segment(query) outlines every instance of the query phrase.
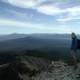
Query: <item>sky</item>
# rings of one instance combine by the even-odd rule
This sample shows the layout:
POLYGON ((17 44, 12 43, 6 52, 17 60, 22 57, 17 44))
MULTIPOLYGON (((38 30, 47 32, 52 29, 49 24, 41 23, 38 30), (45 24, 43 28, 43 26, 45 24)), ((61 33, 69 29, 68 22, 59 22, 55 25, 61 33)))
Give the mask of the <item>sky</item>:
POLYGON ((29 34, 34 33, 52 33, 50 34, 55 33, 69 33, 74 32, 78 34, 80 34, 80 0, 0 0, 0 34, 4 34, 19 33, 29 34))

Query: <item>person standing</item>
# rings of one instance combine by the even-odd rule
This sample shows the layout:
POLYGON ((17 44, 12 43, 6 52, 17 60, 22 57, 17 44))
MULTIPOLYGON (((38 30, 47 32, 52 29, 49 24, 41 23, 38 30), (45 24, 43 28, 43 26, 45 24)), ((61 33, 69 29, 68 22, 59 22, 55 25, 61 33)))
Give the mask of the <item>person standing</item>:
POLYGON ((71 36, 72 38, 71 51, 71 55, 73 59, 75 67, 77 67, 77 59, 76 55, 77 51, 77 38, 76 34, 72 32, 71 36))

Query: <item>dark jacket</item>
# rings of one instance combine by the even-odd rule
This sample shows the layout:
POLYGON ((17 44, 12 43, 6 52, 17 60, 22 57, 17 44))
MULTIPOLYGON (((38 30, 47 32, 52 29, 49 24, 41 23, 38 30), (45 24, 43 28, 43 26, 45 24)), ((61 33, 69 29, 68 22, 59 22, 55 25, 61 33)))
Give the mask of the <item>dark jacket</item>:
POLYGON ((77 49, 77 37, 73 37, 75 38, 72 38, 71 50, 72 50, 76 51, 77 49))

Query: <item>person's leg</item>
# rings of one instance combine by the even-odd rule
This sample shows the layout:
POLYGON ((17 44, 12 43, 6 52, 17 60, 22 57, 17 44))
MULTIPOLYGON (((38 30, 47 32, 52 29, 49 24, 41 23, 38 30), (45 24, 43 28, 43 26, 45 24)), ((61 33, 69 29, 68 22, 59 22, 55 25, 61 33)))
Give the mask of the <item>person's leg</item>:
POLYGON ((71 52, 71 56, 72 56, 75 68, 77 68, 77 62, 76 51, 72 50, 71 52))

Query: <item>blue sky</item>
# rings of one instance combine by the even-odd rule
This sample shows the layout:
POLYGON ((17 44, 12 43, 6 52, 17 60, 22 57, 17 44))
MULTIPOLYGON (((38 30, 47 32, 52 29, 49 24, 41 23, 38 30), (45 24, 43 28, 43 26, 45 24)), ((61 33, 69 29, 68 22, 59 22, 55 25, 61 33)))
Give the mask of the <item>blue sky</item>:
POLYGON ((32 33, 69 33, 74 32, 80 34, 80 0, 0 0, 0 34, 4 34, 17 33, 29 33, 27 34, 32 33))

